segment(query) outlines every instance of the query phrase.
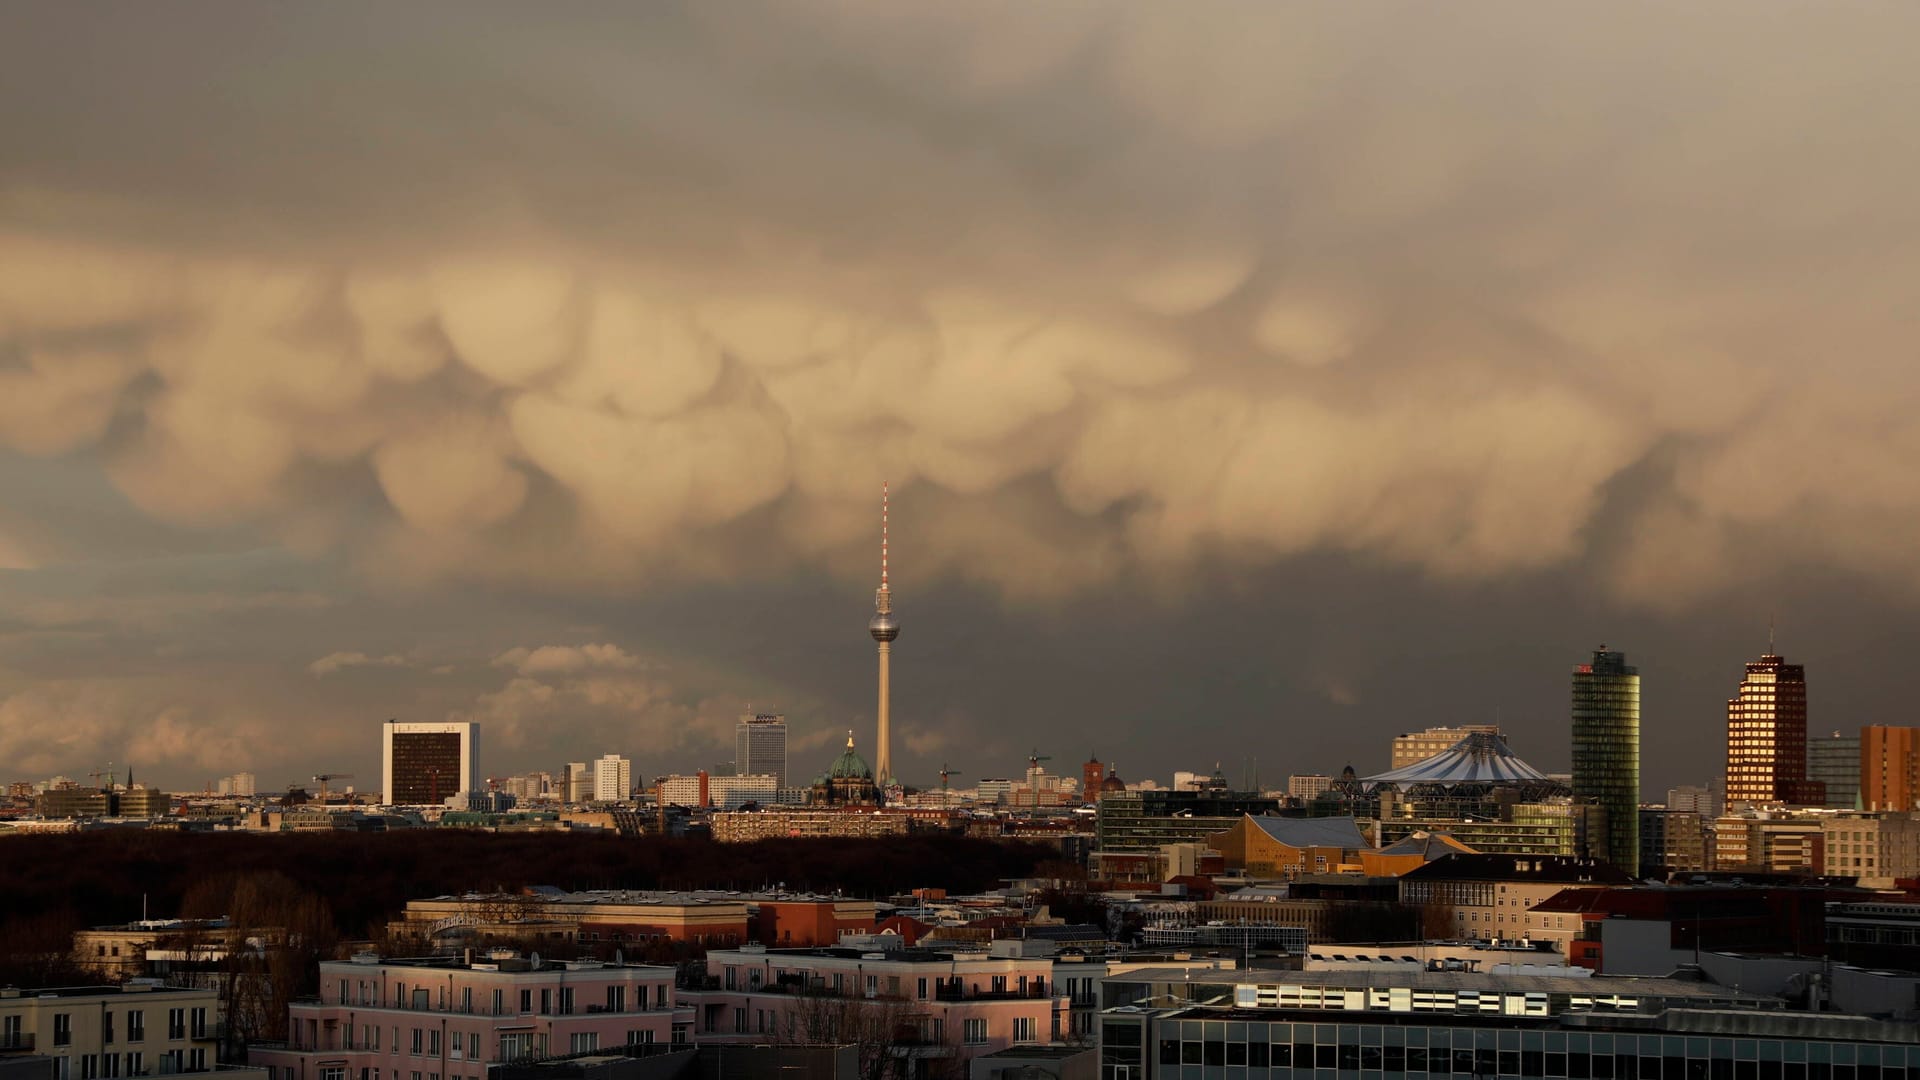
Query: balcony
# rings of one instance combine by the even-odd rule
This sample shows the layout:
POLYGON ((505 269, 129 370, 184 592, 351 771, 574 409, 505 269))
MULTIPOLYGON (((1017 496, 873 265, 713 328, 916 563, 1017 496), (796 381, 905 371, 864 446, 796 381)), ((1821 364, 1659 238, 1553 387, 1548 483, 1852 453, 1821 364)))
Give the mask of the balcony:
POLYGON ((935 990, 934 1000, 942 1002, 1042 1000, 1050 1000, 1052 996, 1044 984, 1031 986, 1025 989, 1014 988, 998 990, 972 988, 941 983, 935 990))
POLYGON ((0 1053, 29 1052, 35 1048, 35 1034, 31 1032, 12 1032, 0 1037, 0 1053))

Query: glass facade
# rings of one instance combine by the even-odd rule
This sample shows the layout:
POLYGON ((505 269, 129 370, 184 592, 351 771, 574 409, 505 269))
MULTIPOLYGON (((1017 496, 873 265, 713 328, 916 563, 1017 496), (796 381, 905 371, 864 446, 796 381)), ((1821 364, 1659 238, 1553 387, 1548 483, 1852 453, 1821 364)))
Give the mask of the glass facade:
POLYGON ((1640 678, 1636 669, 1626 664, 1624 654, 1601 647, 1587 664, 1577 665, 1572 676, 1572 787, 1576 797, 1593 801, 1605 809, 1604 842, 1595 844, 1592 854, 1636 876, 1639 872, 1640 732, 1640 678))
POLYGON ((1098 847, 1102 852, 1152 852, 1167 844, 1192 842, 1204 844, 1209 836, 1232 829, 1244 816, 1278 813, 1280 801, 1250 793, 1175 791, 1131 791, 1106 795, 1099 800, 1095 822, 1098 847))
POLYGON ((1360 1080, 1406 1076, 1547 1077, 1571 1080, 1920 1080, 1920 1045, 1664 1033, 1653 1034, 1460 1024, 1315 1023, 1274 1021, 1241 1012, 1216 1019, 1185 1019, 1144 1014, 1129 1016, 1109 1012, 1101 1018, 1101 1080, 1281 1080, 1300 1076, 1360 1080))

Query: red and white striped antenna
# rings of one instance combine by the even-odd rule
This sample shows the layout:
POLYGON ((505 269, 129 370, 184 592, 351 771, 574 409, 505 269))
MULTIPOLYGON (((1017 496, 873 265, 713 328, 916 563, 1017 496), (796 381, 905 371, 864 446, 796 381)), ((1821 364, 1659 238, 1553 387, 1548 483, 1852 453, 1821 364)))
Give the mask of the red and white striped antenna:
POLYGON ((888 523, 890 486, 888 481, 883 481, 882 529, 881 589, 889 589, 888 562, 888 523))

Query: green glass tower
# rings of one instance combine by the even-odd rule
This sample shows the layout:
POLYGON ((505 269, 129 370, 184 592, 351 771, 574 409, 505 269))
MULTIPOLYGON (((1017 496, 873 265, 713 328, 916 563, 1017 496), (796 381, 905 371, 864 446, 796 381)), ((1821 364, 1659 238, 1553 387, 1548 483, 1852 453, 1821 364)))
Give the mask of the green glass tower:
POLYGON ((1638 809, 1640 798, 1640 679, 1636 668, 1626 665, 1624 653, 1611 651, 1603 644, 1588 663, 1575 666, 1572 678, 1572 787, 1575 797, 1593 801, 1605 810, 1604 843, 1597 843, 1591 854, 1637 876, 1639 871, 1638 809))

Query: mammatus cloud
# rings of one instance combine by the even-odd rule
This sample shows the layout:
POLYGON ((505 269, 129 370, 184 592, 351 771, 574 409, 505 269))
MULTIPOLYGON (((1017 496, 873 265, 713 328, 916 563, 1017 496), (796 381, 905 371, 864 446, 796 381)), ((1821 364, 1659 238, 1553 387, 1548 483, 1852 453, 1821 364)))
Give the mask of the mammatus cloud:
POLYGON ((0 203, 0 442, 30 455, 89 454, 135 504, 170 522, 250 524, 303 551, 345 550, 372 576, 580 584, 774 572, 797 561, 865 569, 874 489, 894 480, 915 573, 982 580, 1028 596, 1092 588, 1123 570, 1334 551, 1454 579, 1546 570, 1592 554, 1629 600, 1676 605, 1780 559, 1843 566, 1909 589, 1920 581, 1897 540, 1920 523, 1910 282, 1920 278, 1908 57, 1920 12, 1844 5, 1754 21, 1735 4, 1557 13, 1524 5, 1331 11, 1234 5, 972 10, 964 17, 850 2, 827 10, 770 3, 748 16, 695 5, 532 25, 521 9, 462 7, 462 34, 421 9, 386 13, 404 69, 367 54, 359 27, 322 9, 260 30, 259 55, 229 56, 212 36, 122 26, 123 50, 56 6, 28 13, 42 33, 8 35, 0 89, 45 108, 10 144, 0 203), (287 92, 294 69, 356 87, 336 96, 287 92), (150 75, 206 67, 221 97, 150 75), (83 47, 127 64, 75 64, 83 47))

